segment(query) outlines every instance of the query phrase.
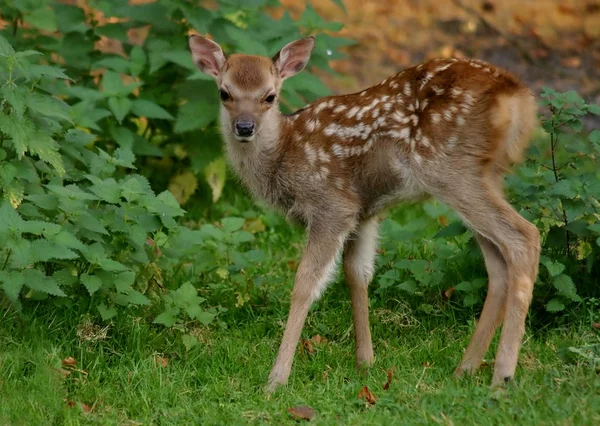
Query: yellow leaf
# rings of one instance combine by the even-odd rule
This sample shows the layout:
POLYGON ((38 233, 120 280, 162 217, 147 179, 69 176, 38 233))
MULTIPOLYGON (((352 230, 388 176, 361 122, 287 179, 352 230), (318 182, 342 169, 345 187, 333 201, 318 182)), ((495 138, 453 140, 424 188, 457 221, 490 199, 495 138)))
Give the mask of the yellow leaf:
POLYGON ((226 178, 226 163, 224 158, 220 157, 211 162, 205 169, 205 176, 208 184, 211 188, 212 192, 212 198, 213 202, 217 202, 222 193, 226 178))
POLYGON ((4 198, 8 200, 14 209, 17 209, 23 200, 24 196, 24 189, 23 185, 18 182, 15 182, 4 188, 4 198))
POLYGON ((577 259, 580 260, 586 259, 592 252, 593 251, 592 247, 589 242, 582 242, 578 244, 577 249, 577 259))
POLYGON ((197 189, 198 185, 198 181, 195 175, 190 171, 185 171, 181 173, 172 177, 169 184, 168 189, 173 194, 180 205, 183 205, 189 201, 190 197, 194 194, 197 189))
POLYGON ((252 233, 264 232, 265 230, 265 226, 261 219, 257 218, 252 218, 254 219, 249 219, 244 223, 243 228, 245 231, 252 233))

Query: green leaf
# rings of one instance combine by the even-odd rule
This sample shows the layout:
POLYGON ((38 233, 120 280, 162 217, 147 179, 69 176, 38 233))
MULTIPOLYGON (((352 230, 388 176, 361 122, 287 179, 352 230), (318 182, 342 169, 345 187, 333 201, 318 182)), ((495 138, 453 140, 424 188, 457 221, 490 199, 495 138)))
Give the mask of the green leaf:
POLYGON ((464 291, 468 292, 473 291, 473 287, 471 282, 469 281, 464 281, 462 282, 461 282, 455 286, 455 290, 460 291, 464 291))
POLYGON ((124 181, 121 186, 122 191, 122 195, 128 202, 132 202, 137 200, 143 195, 150 194, 151 190, 148 183, 144 179, 139 176, 131 176, 124 181))
POLYGON ((216 121, 218 116, 218 106, 208 102, 204 101, 190 101, 180 107, 175 123, 174 132, 180 134, 206 128, 210 124, 216 121))
POLYGON ((130 62, 126 59, 120 56, 112 56, 108 57, 105 57, 98 61, 93 64, 93 69, 104 68, 108 68, 117 72, 125 74, 129 72, 130 68, 130 62))
POLYGON ((102 287, 102 281, 96 276, 85 273, 80 276, 81 281, 88 291, 90 295, 92 295, 102 287))
POLYGON ((568 275, 562 274, 554 277, 553 282, 554 287, 563 295, 574 301, 581 301, 581 297, 577 295, 577 291, 576 287, 571 278, 568 275))
POLYGON ((31 233, 36 235, 40 235, 44 234, 46 237, 53 236, 57 235, 61 230, 61 226, 53 223, 41 221, 28 221, 23 223, 22 232, 27 233, 31 233))
POLYGON ((136 169, 133 163, 135 162, 135 156, 132 151, 128 148, 122 148, 120 147, 115 150, 113 159, 113 163, 119 166, 128 168, 132 169, 136 169))
POLYGON ((221 222, 223 227, 223 230, 227 233, 231 233, 238 230, 242 228, 243 224, 245 223, 245 219, 244 218, 236 217, 230 217, 226 218, 223 218, 221 222))
POLYGON ((115 261, 111 259, 100 259, 96 264, 101 268, 106 271, 111 272, 122 272, 129 271, 129 270, 126 266, 119 262, 115 261))
POLYGON ((414 294, 416 292, 417 288, 417 283, 413 280, 409 280, 404 282, 403 282, 398 285, 398 289, 402 290, 410 294, 414 294))
POLYGON ((569 199, 574 199, 577 195, 577 191, 571 180, 563 179, 553 184, 549 189, 549 193, 556 195, 569 199))
POLYGON ((174 117, 167 111, 157 104, 151 101, 143 99, 136 99, 132 105, 132 112, 136 115, 141 117, 145 117, 151 119, 163 119, 172 120, 174 117))
POLYGON ((132 102, 128 98, 122 97, 111 97, 108 101, 108 105, 116 119, 121 123, 130 110, 132 106, 132 102))
POLYGON ((146 296, 139 292, 135 290, 131 290, 127 295, 118 295, 118 298, 122 298, 121 299, 129 304, 134 305, 149 305, 150 301, 146 296))
POLYGON ((31 93, 26 99, 26 105, 35 115, 39 114, 60 119, 67 121, 71 121, 70 112, 70 107, 66 103, 59 99, 49 96, 42 95, 35 93, 31 93))
POLYGON ((204 311, 202 311, 197 314, 196 314, 195 318, 201 323, 204 325, 207 325, 214 319, 215 315, 211 313, 204 311))
POLYGON ((176 324, 177 320, 177 319, 174 313, 171 309, 168 309, 162 313, 155 318, 153 322, 153 323, 157 324, 161 324, 167 327, 171 327, 176 324))
POLYGON ((469 307, 474 305, 478 302, 478 298, 475 295, 471 294, 466 294, 463 300, 463 304, 465 307, 469 307))
POLYGON ((182 334, 181 336, 182 342, 188 351, 192 348, 198 344, 198 339, 195 337, 191 335, 187 334, 182 334))
POLYGON ((565 305, 564 304, 561 300, 560 298, 552 298, 546 305, 546 307, 547 311, 552 312, 557 312, 561 311, 565 309, 565 305))
POLYGON ((56 296, 60 296, 65 297, 66 295, 60 288, 54 279, 43 274, 40 270, 36 269, 25 269, 22 274, 24 280, 24 284, 31 289, 44 293, 56 296))
POLYGON ((46 262, 52 259, 78 259, 78 254, 68 248, 59 246, 52 242, 44 239, 38 239, 31 242, 30 251, 32 262, 46 262))
POLYGON ((546 268, 552 277, 555 277, 559 275, 565 270, 565 266, 561 263, 556 261, 552 261, 552 260, 546 257, 542 257, 541 262, 546 268))
POLYGON ((23 229, 25 223, 18 213, 11 205, 8 201, 4 200, 0 206, 0 241, 4 240, 8 234, 13 233, 20 235, 23 229))
POLYGON ((236 244, 239 244, 247 242, 253 241, 254 239, 253 235, 246 231, 241 230, 243 231, 237 231, 233 233, 231 237, 233 242, 236 244))
POLYGON ((332 2, 336 4, 338 6, 346 13, 346 8, 344 4, 343 5, 343 0, 332 0, 332 2))
POLYGON ((146 56, 144 51, 141 47, 136 45, 132 49, 130 53, 130 68, 132 76, 136 77, 144 70, 147 61, 146 56))
POLYGON ((113 307, 107 307, 104 303, 100 303, 97 308, 101 316, 104 321, 108 320, 116 316, 117 314, 117 310, 113 307))
POLYGON ((86 229, 100 234, 109 235, 109 233, 101 222, 95 217, 89 213, 85 212, 80 215, 78 222, 80 226, 86 229))
POLYGON ((454 221, 447 226, 440 230, 433 238, 442 238, 455 237, 464 234, 467 230, 466 226, 460 221, 454 221))
POLYGON ((70 232, 63 229, 56 235, 49 239, 57 245, 65 247, 82 251, 82 252, 86 250, 86 246, 70 232))
POLYGON ((97 197, 83 190, 75 184, 71 184, 66 186, 62 186, 53 184, 49 184, 45 186, 51 191, 59 196, 73 199, 78 200, 94 201, 98 199, 97 197))
POLYGON ((23 20, 29 24, 39 29, 50 32, 57 32, 57 21, 55 13, 53 9, 46 7, 41 7, 43 8, 36 9, 29 13, 23 14, 23 20))
POLYGON ((0 35, 0 55, 5 56, 11 56, 15 54, 15 52, 13 48, 10 44, 5 38, 0 35))
POLYGON ((595 104, 592 104, 588 105, 588 111, 593 114, 598 115, 600 115, 600 105, 595 104))
POLYGON ((73 81, 69 76, 65 74, 63 70, 59 68, 47 65, 31 64, 28 69, 30 77, 35 79, 43 77, 50 77, 63 79, 73 81))
POLYGON ((121 188, 119 184, 113 178, 109 178, 102 181, 99 184, 95 184, 89 188, 90 191, 104 201, 113 204, 117 204, 120 202, 121 192, 121 188))
POLYGON ((4 271, 0 271, 0 283, 2 283, 2 288, 5 294, 12 303, 16 304, 18 303, 19 295, 24 284, 24 278, 23 274, 19 271, 14 271, 8 272, 4 271))

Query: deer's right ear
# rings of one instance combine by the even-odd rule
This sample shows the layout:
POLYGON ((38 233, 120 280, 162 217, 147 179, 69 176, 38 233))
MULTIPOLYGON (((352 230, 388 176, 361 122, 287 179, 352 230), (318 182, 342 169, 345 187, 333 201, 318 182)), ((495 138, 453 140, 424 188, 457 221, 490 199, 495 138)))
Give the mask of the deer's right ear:
POLYGON ((221 48, 217 43, 202 36, 196 35, 191 35, 189 38, 189 46, 192 56, 193 62, 199 70, 216 78, 227 59, 221 48))

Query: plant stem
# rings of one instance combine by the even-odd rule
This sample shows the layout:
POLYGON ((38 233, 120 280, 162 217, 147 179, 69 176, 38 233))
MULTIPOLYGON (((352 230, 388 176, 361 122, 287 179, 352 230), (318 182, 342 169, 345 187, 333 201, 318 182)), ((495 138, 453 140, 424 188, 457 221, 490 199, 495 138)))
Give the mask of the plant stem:
POLYGON ((8 251, 4 264, 2 268, 2 270, 5 270, 6 267, 10 258, 12 251, 13 250, 9 248, 8 251))
MULTIPOLYGON (((556 164, 555 153, 555 149, 557 145, 558 141, 558 137, 556 133, 552 132, 550 136, 551 136, 551 149, 552 169, 556 182, 560 181, 558 174, 558 170, 556 164)), ((565 226, 565 230, 566 246, 567 256, 570 256, 570 232, 566 229, 569 223, 565 208, 561 200, 561 207, 563 219, 565 226)), ((556 130, 559 127, 555 127, 556 130)))

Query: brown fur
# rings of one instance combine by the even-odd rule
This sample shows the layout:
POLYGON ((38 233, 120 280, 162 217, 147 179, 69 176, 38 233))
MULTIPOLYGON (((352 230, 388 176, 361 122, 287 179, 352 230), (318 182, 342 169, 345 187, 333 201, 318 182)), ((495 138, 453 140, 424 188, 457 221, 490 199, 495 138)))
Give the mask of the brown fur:
MULTIPOLYGON (((273 60, 245 55, 232 55, 216 78, 218 85, 232 91, 233 100, 221 107, 221 126, 231 164, 254 197, 267 202, 307 227, 308 237, 306 251, 297 271, 288 320, 277 359, 269 377, 269 390, 286 382, 290 373, 293 357, 308 310, 325 288, 334 270, 337 258, 343 253, 344 268, 352 299, 358 365, 371 364, 374 360, 368 320, 367 288, 372 275, 376 244, 377 214, 400 201, 433 196, 453 207, 472 230, 483 252, 489 276, 489 291, 480 320, 457 373, 476 371, 497 327, 504 321, 492 384, 499 385, 510 379, 514 374, 539 260, 539 232, 507 203, 503 195, 502 177, 508 166, 521 159, 537 119, 534 98, 528 89, 514 76, 489 64, 475 60, 435 60, 405 70, 359 93, 322 98, 290 116, 281 115, 276 105, 265 105, 264 94, 279 91, 283 80, 304 68, 315 39, 305 38, 285 46, 273 60), (251 141, 243 144, 235 135, 232 122, 241 114, 251 114, 259 129, 251 141)), ((204 39, 191 42, 192 53, 199 56, 194 46, 204 46, 201 51, 214 51, 213 42, 204 39)))

